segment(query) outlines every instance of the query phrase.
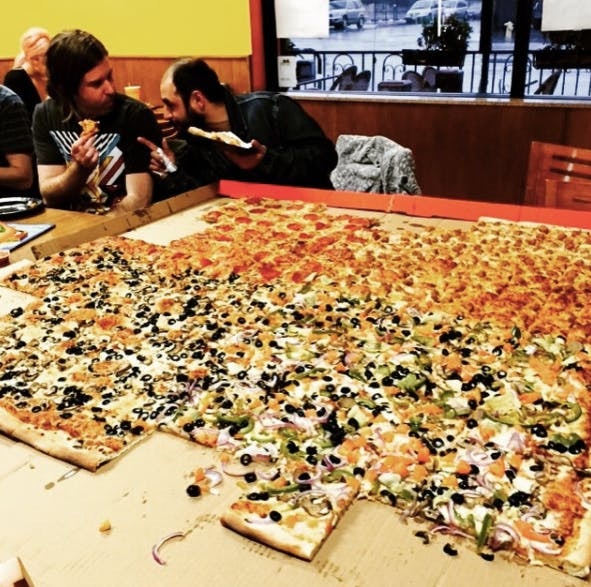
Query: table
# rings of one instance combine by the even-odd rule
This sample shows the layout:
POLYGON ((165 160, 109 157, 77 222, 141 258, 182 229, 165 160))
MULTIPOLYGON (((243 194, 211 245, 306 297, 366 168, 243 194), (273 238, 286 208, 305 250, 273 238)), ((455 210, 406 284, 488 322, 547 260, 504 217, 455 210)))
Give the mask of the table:
POLYGON ((19 224, 55 224, 54 228, 31 241, 11 251, 10 256, 11 262, 19 261, 25 259, 33 261, 36 258, 32 247, 36 247, 40 244, 54 239, 63 237, 80 230, 85 230, 104 223, 105 219, 101 216, 80 212, 76 212, 52 208, 45 208, 39 213, 25 218, 13 221, 19 224))
MULTIPOLYGON (((574 587, 579 581, 546 568, 522 567, 496 558, 494 565, 460 549, 460 556, 453 559, 442 553, 441 543, 426 547, 413 534, 418 526, 412 521, 404 524, 392 509, 377 503, 355 502, 312 562, 301 561, 250 541, 222 527, 217 519, 227 504, 241 492, 231 481, 221 485, 220 494, 194 500, 184 493, 193 469, 215 463, 215 452, 164 433, 156 433, 122 457, 93 474, 47 456, 23 444, 0 435, 0 562, 18 555, 36 587, 104 586, 111 585, 153 587, 205 584, 215 586, 277 586, 352 587, 402 585, 406 587, 433 585, 448 587, 473 585, 476 576, 481 587, 516 583, 541 587, 574 587), (151 548, 161 537, 178 530, 188 532, 186 538, 168 543, 160 552, 167 563, 161 567, 151 557, 151 548), (113 526, 109 532, 98 531, 105 519, 113 526)), ((468 227, 466 201, 456 211, 447 200, 442 205, 455 220, 431 217, 427 209, 437 212, 435 199, 427 198, 373 196, 251 185, 252 194, 265 195, 265 190, 281 198, 326 199, 336 208, 356 203, 364 209, 348 213, 378 217, 392 230, 407 229, 420 230, 429 225, 468 227), (406 205, 416 210, 416 216, 402 211, 406 205), (398 214, 387 209, 400 208, 398 214)), ((212 198, 126 232, 126 236, 162 243, 202 229, 201 213, 219 204, 220 197, 212 198)), ((221 186, 220 193, 231 196, 246 192, 246 186, 231 182, 221 186)), ((55 234, 67 236, 75 216, 64 214, 55 234)), ((99 227, 88 219, 91 232, 99 227)))

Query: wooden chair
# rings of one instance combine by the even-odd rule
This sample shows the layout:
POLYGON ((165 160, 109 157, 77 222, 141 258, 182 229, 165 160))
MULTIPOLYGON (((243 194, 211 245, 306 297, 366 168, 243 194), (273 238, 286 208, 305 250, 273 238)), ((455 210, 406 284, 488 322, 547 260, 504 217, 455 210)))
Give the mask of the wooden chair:
POLYGON ((591 182, 573 181, 562 181, 554 179, 545 179, 545 206, 559 208, 563 208, 586 211, 591 211, 591 182))
POLYGON ((546 190, 546 179, 552 179, 565 182, 591 182, 591 149, 580 148, 563 145, 533 141, 530 148, 524 204, 541 206, 545 206, 546 190))

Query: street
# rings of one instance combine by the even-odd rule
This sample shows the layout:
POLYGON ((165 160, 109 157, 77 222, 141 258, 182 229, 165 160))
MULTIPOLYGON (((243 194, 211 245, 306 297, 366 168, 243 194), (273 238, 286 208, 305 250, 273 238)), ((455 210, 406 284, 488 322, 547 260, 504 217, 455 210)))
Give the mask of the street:
MULTIPOLYGON (((291 39, 304 59, 310 59, 310 54, 315 51, 327 54, 327 60, 324 67, 325 75, 334 75, 350 64, 355 63, 360 71, 364 69, 372 69, 375 73, 373 90, 380 79, 397 79, 403 71, 402 65, 395 61, 384 61, 384 55, 372 55, 376 52, 398 52, 404 49, 413 49, 420 48, 417 41, 422 32, 422 25, 390 20, 376 23, 367 21, 361 30, 352 25, 345 30, 330 29, 329 36, 324 38, 297 38, 291 39)), ((464 64, 464 92, 477 92, 480 75, 481 57, 479 53, 480 20, 470 20, 473 30, 469 41, 468 50, 473 52, 464 64)), ((589 97, 591 89, 591 71, 582 70, 563 70, 554 94, 558 96, 589 97)), ((489 70, 489 93, 505 95, 509 93, 511 82, 511 58, 506 55, 499 55, 499 60, 489 70)), ((534 70, 530 61, 526 86, 526 94, 534 94, 544 80, 551 74, 551 70, 534 70)), ((513 38, 507 39, 504 33, 497 32, 493 37, 493 51, 512 51, 514 47, 513 38)), ((530 51, 542 48, 546 43, 542 34, 538 31, 532 29, 530 39, 530 51)))
MULTIPOLYGON (((345 30, 335 30, 331 28, 328 38, 291 39, 299 49, 313 49, 319 51, 328 51, 332 52, 345 51, 398 51, 402 49, 413 49, 418 48, 417 40, 422 34, 422 24, 408 24, 403 21, 376 23, 367 22, 362 30, 352 25, 345 30)), ((479 47, 480 29, 480 20, 469 21, 473 28, 469 43, 468 50, 477 51, 479 47)), ((512 50, 514 41, 505 39, 504 34, 498 34, 494 36, 493 49, 500 50, 512 50)), ((532 31, 532 36, 530 42, 530 49, 540 49, 544 44, 544 39, 538 31, 532 31)))

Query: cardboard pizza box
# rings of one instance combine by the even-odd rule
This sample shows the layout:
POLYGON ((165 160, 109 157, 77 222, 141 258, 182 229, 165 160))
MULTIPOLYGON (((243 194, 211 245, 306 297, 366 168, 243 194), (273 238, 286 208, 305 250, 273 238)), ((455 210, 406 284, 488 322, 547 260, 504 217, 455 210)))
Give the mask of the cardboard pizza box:
POLYGON ((32 246, 32 250, 35 258, 41 258, 102 237, 121 234, 141 226, 146 225, 216 197, 218 192, 217 184, 210 184, 156 203, 147 208, 112 218, 106 219, 102 222, 64 236, 39 243, 32 246))
MULTIPOLYGON (((184 491, 195 468, 216 465, 220 454, 166 433, 159 432, 95 473, 81 470, 0 435, 0 560, 18 554, 35 584, 45 587, 77 587, 81 585, 141 585, 145 587, 203 584, 222 586, 260 587, 267 584, 279 587, 306 585, 317 587, 428 587, 493 587, 516 584, 525 587, 582 587, 589 583, 543 567, 525 566, 496 555, 495 561, 485 561, 467 547, 456 547, 457 554, 445 553, 446 536, 433 536, 426 545, 417 533, 426 528, 385 505, 360 501, 352 505, 312 562, 303 561, 256 543, 221 526, 219 516, 241 491, 232 479, 226 479, 217 493, 193 500, 184 491), (160 550, 164 564, 157 564, 151 550, 164 536, 181 531, 183 536, 167 542, 160 550)), ((213 187, 168 199, 165 214, 159 207, 148 222, 143 214, 135 214, 138 223, 123 231, 127 236, 164 244, 201 228, 195 204, 201 212, 223 202, 213 187)), ((466 221, 393 213, 381 208, 369 212, 380 217, 387 227, 423 230, 426 225, 467 226, 466 221)), ((80 232, 40 250, 40 257, 97 237, 80 232)), ((123 226, 116 223, 99 230, 119 231, 123 226)), ((293 199, 306 195, 301 189, 293 190, 293 199)), ((366 215, 366 210, 352 212, 366 215)), ((5 308, 0 297, 0 311, 5 308)))

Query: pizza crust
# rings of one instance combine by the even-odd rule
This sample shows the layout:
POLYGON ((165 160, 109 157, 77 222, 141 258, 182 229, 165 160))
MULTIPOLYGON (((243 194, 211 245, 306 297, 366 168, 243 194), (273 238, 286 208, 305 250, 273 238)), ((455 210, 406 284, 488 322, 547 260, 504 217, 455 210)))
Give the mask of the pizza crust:
POLYGON ((259 522, 248 522, 241 513, 229 508, 220 518, 221 523, 226 527, 242 535, 275 549, 307 561, 311 561, 329 534, 324 532, 319 536, 312 537, 312 532, 307 536, 290 532, 280 524, 264 519, 259 522))
POLYGON ((231 131, 205 131, 197 127, 189 127, 188 130, 190 134, 232 147, 244 150, 252 149, 252 142, 247 143, 243 141, 231 131))
POLYGON ((13 438, 21 441, 41 451, 58 459, 66 461, 72 464, 94 472, 102 465, 114 459, 140 441, 140 437, 135 441, 126 446, 124 450, 119 452, 108 455, 98 449, 93 447, 77 448, 73 446, 74 440, 65 432, 58 430, 44 430, 23 422, 12 414, 0 409, 0 431, 13 438))

